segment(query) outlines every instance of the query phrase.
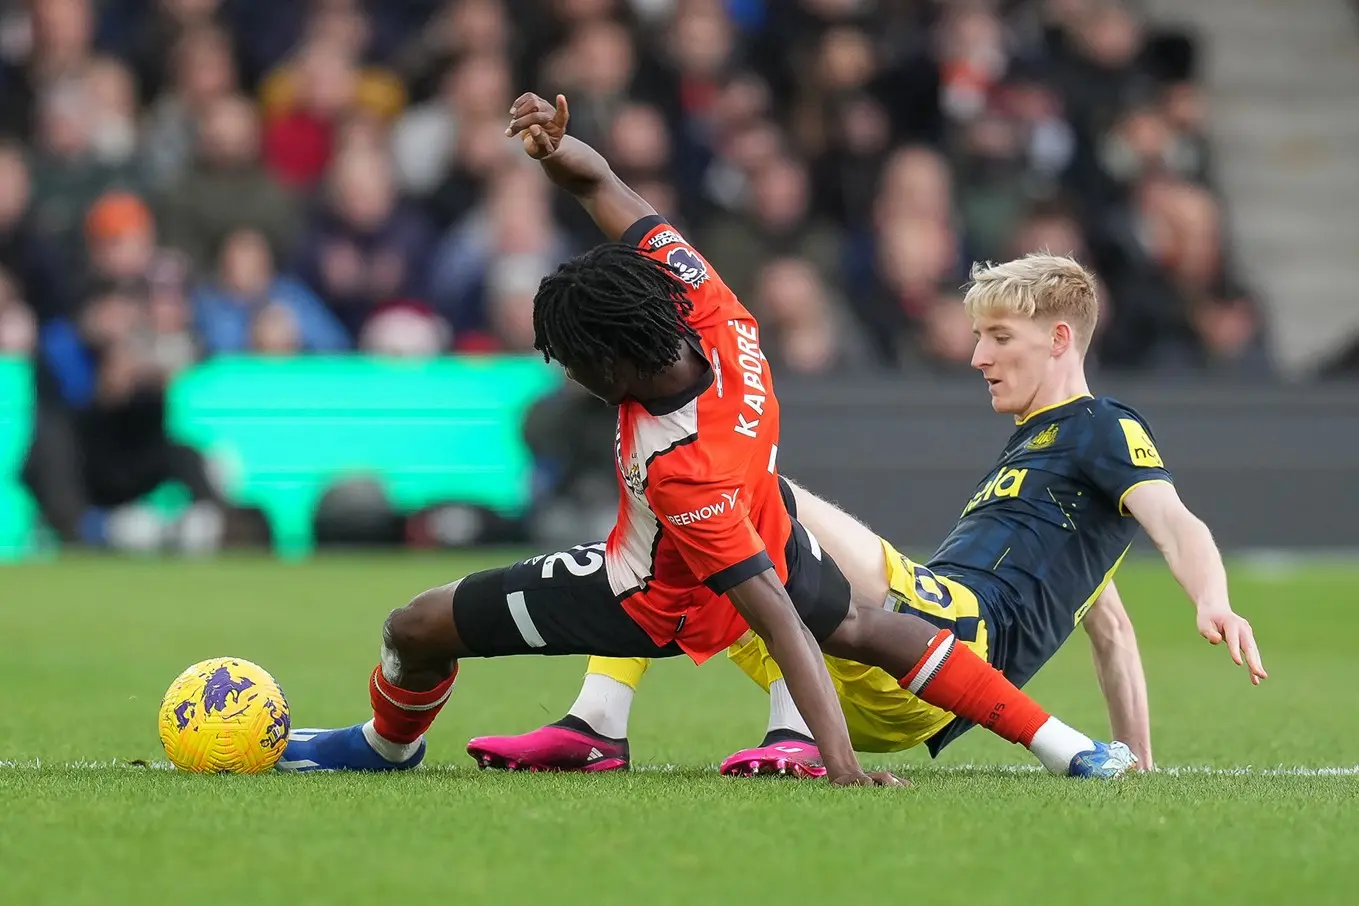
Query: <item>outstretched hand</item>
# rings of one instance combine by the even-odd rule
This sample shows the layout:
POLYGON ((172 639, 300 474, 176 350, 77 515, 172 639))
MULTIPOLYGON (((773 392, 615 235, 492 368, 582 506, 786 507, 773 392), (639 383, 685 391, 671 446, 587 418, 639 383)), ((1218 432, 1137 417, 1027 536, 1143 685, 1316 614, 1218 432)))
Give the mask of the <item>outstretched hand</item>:
POLYGON ((908 782, 896 777, 892 773, 884 771, 872 772, 867 773, 861 771, 852 773, 837 775, 830 777, 829 782, 836 786, 907 786, 908 782))
POLYGON ((565 95, 556 95, 555 107, 537 94, 530 92, 522 95, 514 102, 510 110, 511 122, 505 133, 507 137, 520 136, 525 152, 534 160, 542 160, 556 151, 564 137, 569 119, 569 111, 565 95))
POLYGON ((1256 685, 1269 676, 1263 667, 1260 654, 1250 623, 1243 617, 1228 608, 1224 610, 1209 610, 1205 608, 1199 610, 1197 621, 1199 633, 1212 644, 1216 645, 1225 641, 1232 659, 1238 665, 1245 665, 1249 672, 1252 684, 1256 685))

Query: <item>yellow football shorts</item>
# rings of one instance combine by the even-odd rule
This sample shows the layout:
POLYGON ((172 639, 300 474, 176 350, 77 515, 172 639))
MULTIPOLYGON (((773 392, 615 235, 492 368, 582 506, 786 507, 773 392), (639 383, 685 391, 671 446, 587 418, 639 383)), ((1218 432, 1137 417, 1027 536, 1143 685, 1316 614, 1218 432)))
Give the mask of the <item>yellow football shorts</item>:
MULTIPOLYGON (((863 752, 894 752, 909 749, 926 741, 951 721, 952 715, 924 702, 900 687, 897 680, 881 669, 827 656, 826 661, 841 703, 855 750, 863 752)), ((889 600, 883 603, 886 609, 924 614, 935 624, 963 621, 976 626, 975 640, 958 639, 982 658, 987 658, 987 630, 975 595, 961 584, 936 575, 898 552, 889 542, 882 540, 888 570, 889 600)), ((760 637, 750 634, 728 650, 728 657, 764 689, 783 676, 760 637)))

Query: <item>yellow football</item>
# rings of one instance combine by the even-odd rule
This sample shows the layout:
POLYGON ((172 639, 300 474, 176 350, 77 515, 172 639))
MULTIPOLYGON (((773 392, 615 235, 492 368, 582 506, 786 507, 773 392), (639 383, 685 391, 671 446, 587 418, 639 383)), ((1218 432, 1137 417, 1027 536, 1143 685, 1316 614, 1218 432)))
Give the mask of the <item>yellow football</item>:
POLYGON ((168 758, 178 769, 196 773, 258 773, 272 769, 285 750, 290 724, 288 705, 281 688, 269 673, 254 663, 238 658, 215 658, 192 665, 176 678, 164 696, 159 714, 159 734, 168 758))

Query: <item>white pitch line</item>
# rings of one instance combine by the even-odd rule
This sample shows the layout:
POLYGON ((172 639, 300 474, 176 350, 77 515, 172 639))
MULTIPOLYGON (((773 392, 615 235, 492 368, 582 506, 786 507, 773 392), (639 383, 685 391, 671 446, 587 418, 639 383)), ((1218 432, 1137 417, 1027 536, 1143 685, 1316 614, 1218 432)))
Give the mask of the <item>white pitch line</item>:
MULTIPOLYGON (((1306 777, 1359 776, 1359 765, 1324 767, 1287 766, 1261 767, 1251 766, 1217 767, 1202 764, 1159 767, 1155 773, 1170 776, 1227 776, 1306 777)), ((120 760, 85 760, 58 762, 30 759, 26 760, 0 760, 0 771, 33 771, 45 769, 59 771, 174 770, 168 762, 158 761, 136 764, 120 760)), ((993 765, 965 763, 953 765, 920 765, 906 764, 893 766, 904 773, 916 771, 924 775, 1015 774, 1020 775, 1044 773, 1038 765, 993 765)), ((716 770, 717 765, 683 766, 671 764, 635 765, 633 773, 669 773, 698 770, 716 770)), ((434 764, 421 767, 420 772, 469 774, 476 770, 473 765, 434 764)))
MULTIPOLYGON (((1359 776, 1359 765, 1347 767, 1320 767, 1286 766, 1262 767, 1251 766, 1217 767, 1205 765, 1184 765, 1176 766, 1158 767, 1154 773, 1171 776, 1288 776, 1311 777, 1334 776, 1359 776)), ((1043 773, 1043 769, 1036 765, 991 765, 967 763, 958 765, 922 766, 923 773, 940 774, 1008 773, 1019 774, 1032 774, 1043 773)), ((907 771, 912 770, 912 765, 903 765, 902 770, 907 771)))

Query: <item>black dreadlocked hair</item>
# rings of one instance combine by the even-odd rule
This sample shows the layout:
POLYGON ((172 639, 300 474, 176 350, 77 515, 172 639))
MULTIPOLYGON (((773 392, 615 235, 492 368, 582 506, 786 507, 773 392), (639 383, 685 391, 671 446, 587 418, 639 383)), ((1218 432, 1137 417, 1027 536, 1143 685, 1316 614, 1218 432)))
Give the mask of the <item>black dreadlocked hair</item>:
POLYGON ((588 363, 602 366, 610 375, 620 360, 631 362, 642 377, 658 374, 679 360, 693 305, 686 293, 686 285, 668 265, 647 256, 632 246, 608 242, 570 260, 542 280, 535 296, 533 314, 536 350, 542 352, 546 361, 556 360, 566 366, 588 363))

